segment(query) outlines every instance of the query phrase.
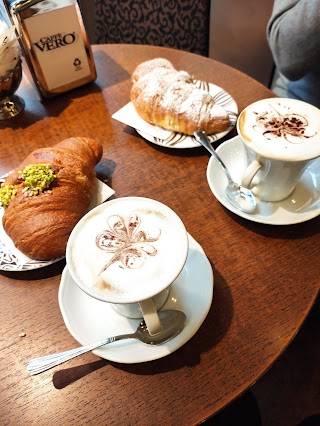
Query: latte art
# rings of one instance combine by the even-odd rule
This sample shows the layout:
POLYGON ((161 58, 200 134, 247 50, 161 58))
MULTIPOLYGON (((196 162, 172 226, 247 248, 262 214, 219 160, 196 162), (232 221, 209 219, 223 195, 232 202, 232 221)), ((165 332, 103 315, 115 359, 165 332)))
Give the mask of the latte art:
POLYGON ((101 270, 100 275, 110 266, 117 262, 120 267, 131 269, 142 268, 148 256, 157 256, 157 249, 151 243, 156 241, 160 238, 161 232, 160 228, 150 229, 143 229, 143 224, 139 215, 135 213, 130 216, 128 222, 124 216, 109 216, 108 221, 109 229, 105 230, 96 236, 96 242, 97 247, 113 255, 101 270))
POLYGON ((278 138, 283 137, 292 143, 303 143, 303 138, 308 138, 314 135, 307 135, 306 131, 308 130, 308 120, 304 116, 297 114, 292 114, 288 113, 283 116, 279 113, 278 115, 274 115, 273 111, 267 111, 261 114, 256 113, 257 116, 256 121, 257 125, 263 130, 263 134, 267 139, 271 139, 273 136, 278 138))

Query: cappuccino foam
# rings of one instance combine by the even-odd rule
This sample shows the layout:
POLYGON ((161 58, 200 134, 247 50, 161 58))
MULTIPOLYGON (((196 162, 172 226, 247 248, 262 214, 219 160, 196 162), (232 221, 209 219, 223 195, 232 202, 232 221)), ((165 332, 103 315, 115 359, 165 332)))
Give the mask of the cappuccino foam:
POLYGON ((67 247, 67 264, 72 277, 79 286, 90 295, 99 299, 113 303, 132 303, 143 300, 153 296, 161 291, 174 281, 182 269, 186 260, 188 248, 187 232, 180 218, 168 207, 156 201, 150 199, 137 197, 127 197, 110 201, 97 207, 89 212, 75 227, 69 239, 67 247))
POLYGON ((282 98, 272 98, 259 101, 250 105, 240 114, 237 125, 239 135, 240 135, 247 147, 259 155, 272 159, 288 161, 301 161, 315 158, 320 155, 320 110, 313 106, 304 102, 292 99, 282 98))

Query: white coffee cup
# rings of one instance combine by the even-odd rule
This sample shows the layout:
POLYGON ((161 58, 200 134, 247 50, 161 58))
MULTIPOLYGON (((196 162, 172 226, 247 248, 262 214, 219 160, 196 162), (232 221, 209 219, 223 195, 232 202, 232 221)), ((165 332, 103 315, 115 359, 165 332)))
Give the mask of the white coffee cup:
POLYGON ((136 197, 125 197, 106 202, 87 213, 78 223, 73 230, 68 241, 66 252, 66 258, 68 269, 73 279, 82 290, 93 297, 112 304, 116 311, 125 316, 132 318, 144 318, 150 334, 155 334, 161 330, 161 324, 157 312, 163 305, 168 297, 170 286, 182 270, 187 259, 188 247, 188 236, 183 223, 176 213, 167 206, 157 201, 148 198, 136 197))
POLYGON ((261 200, 268 201, 279 201, 288 197, 294 190, 298 180, 312 160, 320 156, 320 109, 299 100, 284 98, 271 98, 261 100, 250 105, 243 110, 239 116, 237 123, 237 130, 244 144, 247 156, 247 167, 242 178, 242 185, 248 188, 252 188, 253 193, 261 200))

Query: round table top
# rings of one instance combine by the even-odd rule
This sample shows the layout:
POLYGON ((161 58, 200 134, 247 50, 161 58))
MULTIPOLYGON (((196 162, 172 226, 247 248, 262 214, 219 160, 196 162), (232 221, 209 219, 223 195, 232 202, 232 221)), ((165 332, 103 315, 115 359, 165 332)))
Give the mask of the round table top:
MULTIPOLYGON (((250 221, 231 212, 221 205, 210 190, 206 176, 209 154, 201 147, 190 149, 173 149, 159 146, 145 140, 132 128, 112 118, 112 114, 129 102, 130 76, 135 67, 143 61, 157 57, 166 57, 179 69, 184 69, 198 79, 214 83, 229 92, 236 101, 239 111, 256 100, 274 96, 266 87, 235 69, 210 59, 181 51, 157 47, 133 45, 97 45, 93 48, 98 77, 95 82, 41 103, 25 76, 17 93, 25 99, 25 110, 15 118, 0 124, 0 173, 5 173, 13 169, 35 148, 49 146, 71 136, 83 136, 95 138, 104 144, 104 156, 97 168, 98 176, 116 191, 114 197, 137 196, 153 198, 171 207, 182 219, 190 235, 200 244, 211 264, 214 275, 214 297, 207 317, 195 335, 175 352, 160 359, 131 364, 108 361, 90 353, 36 376, 27 376, 26 365, 27 359, 75 347, 77 343, 66 327, 58 304, 58 292, 65 261, 61 260, 45 268, 24 272, 1 272, 0 280, 2 345, 0 374, 1 382, 2 416, 7 423, 20 424, 32 423, 55 424, 196 424, 221 410, 259 379, 292 341, 314 302, 319 289, 320 261, 319 217, 299 224, 277 226, 250 221)), ((214 145, 219 145, 237 134, 234 130, 214 145)))

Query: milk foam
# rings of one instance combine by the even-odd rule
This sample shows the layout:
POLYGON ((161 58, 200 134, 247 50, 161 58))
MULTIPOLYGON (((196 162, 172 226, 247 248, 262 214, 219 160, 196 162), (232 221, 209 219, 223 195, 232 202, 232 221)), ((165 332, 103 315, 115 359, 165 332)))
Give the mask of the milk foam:
POLYGON ((72 276, 82 289, 96 298, 114 303, 131 303, 146 299, 158 293, 172 283, 182 269, 186 259, 188 247, 187 233, 183 224, 177 215, 166 206, 153 200, 136 197, 128 197, 110 201, 96 208, 90 212, 80 221, 71 234, 67 248, 67 263, 72 276))
POLYGON ((239 134, 248 148, 258 154, 268 158, 291 161, 300 161, 312 159, 320 156, 320 110, 313 106, 301 101, 283 98, 272 98, 259 101, 249 106, 240 114, 237 125, 239 134))

